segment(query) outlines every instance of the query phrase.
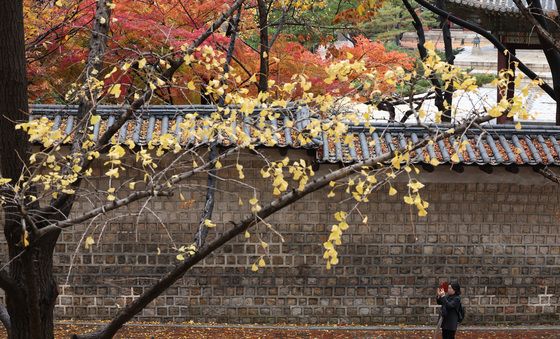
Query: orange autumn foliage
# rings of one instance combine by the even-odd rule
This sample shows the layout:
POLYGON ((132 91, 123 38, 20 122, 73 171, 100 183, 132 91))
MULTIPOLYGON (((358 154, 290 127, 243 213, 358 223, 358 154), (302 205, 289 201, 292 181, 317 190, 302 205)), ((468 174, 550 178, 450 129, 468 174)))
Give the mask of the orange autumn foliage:
MULTIPOLYGON (((115 0, 112 16, 109 46, 105 59, 106 68, 105 73, 117 68, 105 81, 107 86, 115 82, 122 84, 122 97, 126 96, 132 88, 146 86, 146 74, 120 71, 123 63, 132 63, 136 60, 144 59, 152 72, 166 66, 160 60, 180 56, 181 47, 189 44, 217 18, 232 0, 202 1, 172 0, 160 2, 147 2, 139 0, 115 0)), ((89 28, 94 15, 95 1, 62 2, 62 6, 44 4, 39 7, 34 0, 25 0, 29 67, 30 91, 32 100, 43 102, 64 102, 67 89, 76 82, 83 70, 88 51, 89 28)), ((269 79, 278 85, 289 82, 297 75, 303 74, 312 85, 311 92, 318 94, 345 95, 356 90, 345 83, 324 83, 327 76, 326 70, 330 64, 346 59, 351 55, 354 60, 364 60, 368 71, 376 70, 379 75, 388 69, 400 66, 409 69, 414 61, 403 53, 387 51, 383 45, 361 36, 357 37, 355 46, 330 47, 326 53, 313 52, 307 49, 291 35, 280 34, 269 53, 270 69, 269 79)), ((214 79, 220 79, 222 75, 198 65, 182 66, 175 75, 176 83, 183 84, 167 90, 159 96, 166 96, 176 104, 197 103, 201 99, 184 85, 192 82, 198 91, 203 91, 204 84, 214 79)), ((247 87, 251 94, 256 93, 256 84, 251 80, 259 68, 259 57, 257 52, 238 40, 230 70, 232 77, 241 78, 241 82, 228 81, 231 85, 247 87)), ((239 32, 240 39, 245 39, 257 33, 255 11, 247 8, 242 13, 239 32)), ((224 58, 229 41, 224 28, 213 35, 204 45, 211 46, 216 53, 216 58, 224 58)), ((379 89, 384 92, 392 91, 392 86, 380 85, 379 89)), ((281 95, 272 84, 271 95, 281 95)), ((201 52, 195 52, 194 57, 202 58, 201 52)))

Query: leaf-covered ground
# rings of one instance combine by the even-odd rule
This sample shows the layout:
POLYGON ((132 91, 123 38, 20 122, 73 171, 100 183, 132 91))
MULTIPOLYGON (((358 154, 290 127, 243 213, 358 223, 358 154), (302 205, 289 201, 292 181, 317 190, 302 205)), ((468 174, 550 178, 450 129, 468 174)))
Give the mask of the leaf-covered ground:
MULTIPOLYGON (((369 338, 381 339, 406 338, 418 338, 433 339, 433 331, 408 329, 396 330, 391 329, 383 330, 331 329, 327 330, 305 329, 299 326, 295 329, 289 327, 265 328, 246 328, 228 327, 220 328, 199 326, 193 327, 134 325, 122 329, 114 338, 143 339, 196 338, 219 338, 280 339, 304 338, 335 339, 350 338, 354 339, 369 338)), ((560 329, 533 329, 478 330, 463 330, 458 332, 456 339, 527 339, 560 338, 560 329)), ((93 330, 96 326, 86 325, 57 325, 56 332, 56 338, 69 338, 72 333, 82 333, 93 330)), ((1 331, 3 338, 7 337, 1 331)))

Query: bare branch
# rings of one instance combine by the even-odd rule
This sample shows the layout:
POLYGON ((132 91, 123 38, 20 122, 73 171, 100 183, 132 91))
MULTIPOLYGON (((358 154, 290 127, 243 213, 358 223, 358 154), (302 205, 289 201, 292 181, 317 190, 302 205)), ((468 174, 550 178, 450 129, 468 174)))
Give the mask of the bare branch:
MULTIPOLYGON (((417 33, 418 41, 417 46, 420 56, 421 60, 426 60, 428 56, 427 50, 424 45, 425 43, 425 36, 423 26, 421 20, 415 11, 410 4, 408 0, 402 0, 407 10, 411 16, 413 20, 413 25, 417 33)), ((434 103, 439 111, 443 112, 445 110, 444 101, 444 96, 441 88, 442 85, 434 73, 431 73, 428 78, 434 87, 435 94, 435 98, 434 103)))
POLYGON ((524 18, 528 20, 536 31, 539 36, 540 37, 545 40, 559 52, 560 52, 560 42, 554 38, 550 32, 538 21, 535 15, 538 15, 538 13, 533 13, 529 8, 525 6, 521 0, 513 0, 513 1, 522 14, 524 18))
POLYGON ((281 16, 277 25, 276 31, 270 40, 269 45, 269 49, 272 49, 273 46, 280 34, 286 20, 287 14, 292 5, 292 1, 290 1, 290 3, 282 8, 282 12, 281 16))
MULTIPOLYGON (((450 29, 450 23, 444 16, 440 16, 440 27, 442 31, 445 53, 445 59, 448 64, 453 65, 455 58, 453 54, 452 41, 450 29)), ((443 98, 443 102, 444 110, 442 111, 441 122, 450 122, 452 117, 451 116, 451 108, 453 97, 453 92, 454 90, 452 82, 448 82, 444 89, 443 98)), ((437 6, 443 10, 446 10, 445 2, 442 0, 437 0, 437 6)))
MULTIPOLYGON (((95 148, 100 151, 108 144, 111 139, 132 116, 139 109, 152 97, 154 90, 149 86, 144 93, 128 107, 124 113, 119 116, 116 120, 103 134, 98 140, 95 148)), ((245 0, 236 0, 229 9, 222 14, 219 18, 186 49, 185 54, 191 54, 199 46, 215 31, 242 5, 245 0)), ((70 194, 62 194, 52 205, 56 208, 63 210, 67 207, 71 205, 76 197, 70 194)), ((171 67, 165 71, 163 75, 164 79, 170 79, 173 75, 185 62, 183 58, 171 61, 171 67)), ((94 159, 88 160, 87 157, 83 157, 82 166, 82 173, 89 169, 94 159)), ((73 187, 77 187, 81 184, 81 177, 73 183, 73 187)))
POLYGON ((92 209, 85 213, 77 217, 56 222, 39 230, 39 236, 43 236, 55 230, 66 228, 90 219, 100 214, 103 214, 127 205, 133 202, 147 197, 164 196, 170 195, 172 188, 169 188, 168 182, 171 185, 178 183, 196 174, 204 172, 218 160, 226 157, 238 150, 237 146, 236 148, 232 148, 225 152, 221 156, 216 157, 214 161, 210 161, 187 172, 182 173, 171 178, 167 182, 149 188, 145 190, 137 191, 130 194, 126 198, 119 199, 96 208, 92 209))
POLYGON ((546 167, 538 170, 537 169, 537 173, 541 174, 543 176, 547 179, 557 184, 560 184, 560 176, 549 168, 547 167, 546 167))
MULTIPOLYGON (((206 220, 212 218, 215 200, 215 194, 217 182, 216 177, 215 160, 218 155, 218 145, 216 141, 210 145, 209 159, 208 160, 211 164, 207 176, 207 190, 204 207, 201 216, 197 232, 194 241, 198 249, 205 244, 209 229, 205 224, 206 220)), ((241 14, 241 8, 239 8, 235 17, 230 22, 230 26, 227 32, 231 32, 230 42, 228 47, 223 74, 229 73, 229 67, 233 54, 236 41, 238 26, 241 14)), ((225 100, 225 95, 222 95, 219 100, 219 106, 223 105, 225 100)), ((226 77, 222 76, 221 82, 224 83, 226 77)))
POLYGON ((259 67, 258 87, 260 92, 268 92, 269 61, 269 48, 270 50, 268 31, 268 12, 265 0, 257 0, 258 8, 258 23, 260 44, 259 53, 260 58, 259 67))
POLYGON ((498 49, 499 53, 509 54, 510 59, 518 64, 518 68, 532 80, 540 80, 539 86, 553 99, 556 101, 558 100, 554 91, 550 86, 513 54, 510 53, 506 46, 502 44, 499 40, 490 33, 477 25, 457 17, 448 12, 441 9, 424 0, 415 0, 420 4, 427 9, 436 14, 444 16, 451 22, 475 32, 483 36, 493 44, 498 49))

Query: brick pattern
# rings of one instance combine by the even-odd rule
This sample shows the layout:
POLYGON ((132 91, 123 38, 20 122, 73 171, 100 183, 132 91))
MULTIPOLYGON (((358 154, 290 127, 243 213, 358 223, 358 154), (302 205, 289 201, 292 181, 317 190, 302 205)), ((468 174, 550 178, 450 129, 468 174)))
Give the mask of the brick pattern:
MULTIPOLYGON (((341 263, 330 271, 325 269, 321 246, 333 221, 332 212, 352 206, 340 198, 326 199, 324 193, 313 194, 300 203, 289 207, 269 220, 285 241, 262 225, 253 231, 250 241, 240 237, 204 261, 143 311, 137 320, 251 323, 355 323, 366 324, 389 323, 434 323, 438 317, 433 293, 441 280, 459 279, 464 288, 464 303, 468 309, 466 323, 477 324, 559 322, 560 266, 560 248, 558 188, 550 184, 481 183, 465 174, 461 178, 467 183, 428 183, 422 194, 430 204, 428 218, 413 218, 399 195, 390 198, 384 191, 377 194, 359 210, 370 218, 367 225, 362 224, 359 216, 350 216, 351 226, 344 236, 340 247, 341 263), (251 272, 250 266, 262 252, 258 236, 270 243, 267 269, 257 273, 251 272)), ((152 201, 146 206, 158 215, 147 213, 141 217, 128 217, 86 225, 64 232, 56 249, 55 263, 61 289, 56 312, 59 318, 86 319, 107 319, 141 293, 176 262, 172 245, 181 246, 190 243, 205 192, 202 188, 184 192, 185 199, 195 199, 190 206, 176 198, 164 198, 152 201), (101 239, 91 251, 77 245, 87 227, 101 239)), ((251 193, 230 182, 221 184, 214 215, 218 232, 228 228, 227 222, 244 216, 251 193), (237 192, 246 202, 242 208, 238 204, 238 195, 229 192, 237 192)), ((253 179, 256 175, 248 163, 245 175, 253 179)), ((76 213, 87 206, 84 201, 77 205, 76 213)), ((204 185, 204 178, 198 178, 196 182, 204 185)), ((406 185, 396 185, 400 193, 406 185)), ((263 192, 270 188, 261 184, 263 192)), ((255 185, 261 181, 249 179, 255 185)))

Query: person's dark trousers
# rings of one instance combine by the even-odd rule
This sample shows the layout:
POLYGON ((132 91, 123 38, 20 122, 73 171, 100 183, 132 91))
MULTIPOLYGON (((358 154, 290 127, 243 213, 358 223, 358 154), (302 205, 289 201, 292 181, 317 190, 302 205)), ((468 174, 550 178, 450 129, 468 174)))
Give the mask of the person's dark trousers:
POLYGON ((455 339, 455 335, 456 331, 449 330, 443 329, 442 330, 442 339, 455 339))

